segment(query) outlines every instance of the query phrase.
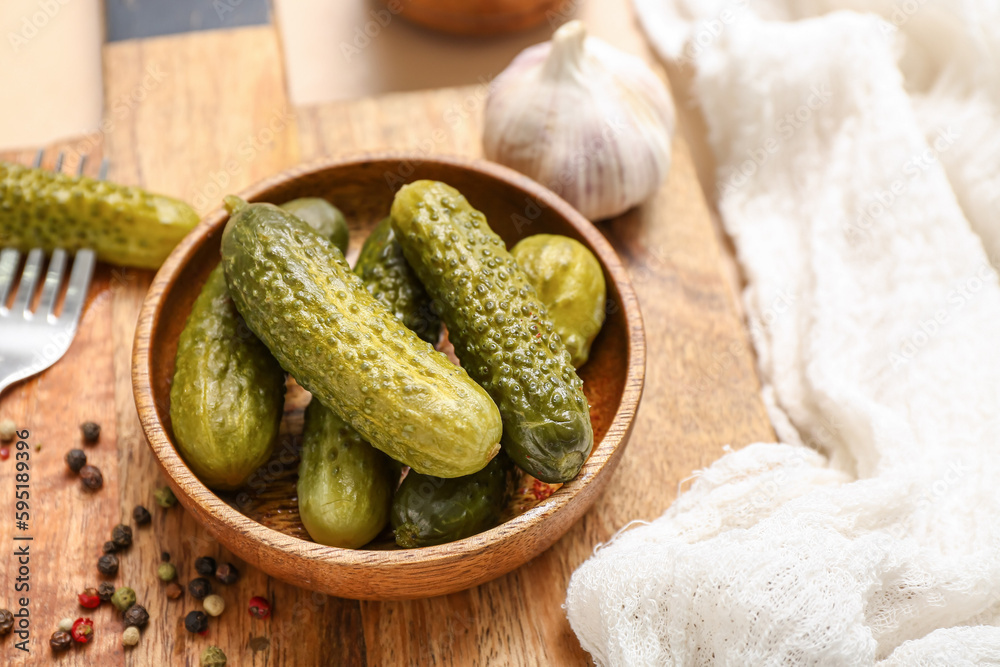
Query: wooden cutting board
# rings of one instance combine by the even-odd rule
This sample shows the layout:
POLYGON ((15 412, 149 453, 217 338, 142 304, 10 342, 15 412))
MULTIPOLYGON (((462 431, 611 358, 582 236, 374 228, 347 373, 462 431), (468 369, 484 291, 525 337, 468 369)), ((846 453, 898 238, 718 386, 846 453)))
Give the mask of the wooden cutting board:
MULTIPOLYGON (((724 274, 723 256, 684 140, 675 141, 670 179, 647 205, 600 226, 630 270, 645 320, 648 354, 645 392, 628 449, 608 489, 586 516, 546 553, 514 572, 476 589, 429 600, 385 603, 334 599, 276 581, 233 560, 179 507, 167 511, 155 507, 151 493, 162 481, 139 426, 130 385, 130 354, 135 321, 151 272, 100 266, 82 326, 67 356, 49 371, 12 389, 0 399, 0 415, 31 431, 31 522, 19 536, 31 535, 30 655, 15 650, 12 636, 0 641, 1 660, 44 664, 50 657, 48 639, 60 618, 82 616, 75 594, 100 582, 96 562, 112 528, 140 502, 155 513, 152 526, 136 529, 135 545, 123 557, 116 584, 132 586, 152 617, 137 647, 125 651, 120 644, 121 624, 108 604, 87 614, 95 620, 96 640, 61 657, 61 664, 197 665, 201 650, 212 643, 224 648, 231 665, 569 665, 589 662, 561 609, 571 572, 630 519, 655 519, 670 505, 683 481, 718 457, 725 446, 772 439, 747 338, 724 274), (216 587, 229 607, 202 638, 184 631, 183 616, 201 605, 189 596, 169 602, 155 573, 162 551, 169 551, 184 583, 194 578, 194 559, 204 554, 235 562, 244 574, 238 585, 216 587), (78 423, 94 419, 104 427, 100 443, 85 450, 106 477, 103 491, 89 495, 66 469, 63 454, 80 443, 78 423), (253 620, 245 609, 253 594, 271 598, 274 612, 270 621, 253 620)), ((443 89, 293 110, 286 99, 278 41, 272 26, 126 42, 104 46, 106 121, 101 133, 49 149, 47 163, 61 147, 69 151, 71 167, 78 151, 111 159, 111 179, 185 198, 203 212, 216 206, 223 195, 297 163, 322 156, 376 150, 478 156, 484 87, 443 89)), ((13 545, 14 459, 0 463, 0 545, 13 545)), ((0 605, 14 609, 16 568, 9 556, 0 561, 0 605)), ((33 150, 0 157, 30 163, 33 150)))

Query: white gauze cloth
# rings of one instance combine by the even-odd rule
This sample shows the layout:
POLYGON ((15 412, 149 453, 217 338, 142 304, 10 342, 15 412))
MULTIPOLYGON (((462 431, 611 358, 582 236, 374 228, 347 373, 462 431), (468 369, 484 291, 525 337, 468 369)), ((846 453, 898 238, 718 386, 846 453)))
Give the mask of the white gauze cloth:
MULTIPOLYGON (((1000 285, 982 244, 937 157, 956 144, 945 122, 935 133, 923 126, 895 61, 900 35, 872 16, 843 12, 795 22, 763 21, 746 10, 697 55, 697 91, 718 165, 719 208, 747 280, 744 297, 763 384, 783 444, 755 444, 725 456, 705 471, 660 519, 620 534, 575 571, 566 597, 567 616, 582 644, 600 665, 1000 665, 1000 285)), ((980 194, 968 165, 966 191, 980 194)), ((992 219, 979 222, 1000 232, 996 208, 992 219)))

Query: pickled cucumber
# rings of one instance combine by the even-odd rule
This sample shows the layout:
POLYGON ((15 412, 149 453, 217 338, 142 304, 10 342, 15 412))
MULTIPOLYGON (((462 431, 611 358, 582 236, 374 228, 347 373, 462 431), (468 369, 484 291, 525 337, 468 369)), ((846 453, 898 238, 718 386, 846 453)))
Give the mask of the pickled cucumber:
POLYGON ((223 234, 222 253, 227 282, 234 301, 252 331, 265 343, 284 368, 318 400, 351 425, 372 445, 418 472, 454 478, 481 470, 498 451, 502 427, 498 409, 485 391, 469 378, 468 374, 400 323, 384 305, 369 294, 360 278, 352 272, 337 247, 283 209, 267 204, 246 204, 232 197, 226 199, 232 213, 223 234))
POLYGON ((194 304, 186 325, 179 338, 173 381, 170 392, 170 415, 177 446, 186 463, 205 485, 218 490, 238 489, 270 456, 277 440, 283 409, 285 385, 283 371, 268 349, 247 328, 228 294, 222 265, 213 270, 194 304))
POLYGON ((502 451, 482 470, 471 475, 453 479, 446 479, 409 472, 393 497, 391 520, 397 545, 406 548, 429 546, 454 541, 477 534, 497 525, 511 488, 513 464, 502 451))
POLYGON ((430 298, 406 261, 391 226, 391 219, 387 217, 376 226, 364 243, 354 270, 364 282, 369 293, 384 304, 404 324, 424 340, 435 345, 440 337, 440 320, 433 311, 430 298))
POLYGON ((349 425, 318 401, 312 400, 306 410, 302 450, 297 487, 299 514, 304 526, 314 541, 325 545, 344 548, 358 548, 371 541, 388 522, 391 502, 398 475, 387 456, 370 445, 349 425))
POLYGON ((107 182, 0 162, 0 246, 26 251, 37 247, 49 252, 59 247, 71 253, 84 248, 93 249, 101 261, 140 268, 158 268, 176 245, 200 221, 197 214, 187 203, 168 197, 149 193, 139 188, 118 185, 107 182))
POLYGON ((503 448, 519 467, 547 483, 564 482, 576 476, 593 447, 593 434, 582 384, 570 361, 570 357, 529 280, 506 249, 501 238, 491 230, 483 214, 475 210, 457 190, 441 182, 418 181, 403 187, 393 201, 391 216, 404 255, 437 305, 459 359, 472 377, 487 390, 499 407, 503 420, 503 448))
POLYGON ((574 367, 579 368, 588 361, 591 344, 604 323, 605 315, 606 286, 601 265, 591 252, 579 241, 560 235, 539 234, 523 239, 509 251, 535 288, 539 298, 545 305, 556 330, 570 354, 574 367))
POLYGON ((346 255, 349 243, 349 229, 345 218, 341 211, 324 199, 313 197, 308 197, 292 200, 281 205, 282 208, 306 223, 320 234, 329 239, 342 253, 346 255))

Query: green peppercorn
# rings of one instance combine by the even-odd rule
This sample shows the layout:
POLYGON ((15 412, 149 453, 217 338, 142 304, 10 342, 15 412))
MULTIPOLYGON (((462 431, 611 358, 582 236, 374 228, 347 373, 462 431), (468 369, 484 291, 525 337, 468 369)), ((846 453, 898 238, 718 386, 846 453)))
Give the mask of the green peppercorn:
POLYGON ((112 603, 118 611, 123 612, 136 603, 136 595, 133 589, 129 587, 121 587, 116 590, 111 599, 112 603))
POLYGON ((97 567, 101 573, 108 576, 113 576, 117 573, 119 566, 118 558, 112 553, 109 553, 102 556, 98 561, 97 567))
POLYGON ((141 526, 151 523, 151 514, 143 505, 136 505, 132 512, 133 519, 137 525, 141 526))
POLYGON ((207 615, 201 611, 192 611, 186 615, 184 622, 186 628, 189 632, 194 633, 202 632, 207 629, 208 621, 207 615))
POLYGON ((190 581, 188 585, 188 590, 192 597, 196 599, 201 600, 212 593, 210 582, 206 578, 200 577, 190 581))
POLYGON ((200 662, 201 667, 224 667, 227 663, 227 659, 222 649, 216 646, 209 646, 201 653, 200 662))
POLYGON ((81 424, 81 429, 84 441, 88 443, 95 443, 99 439, 101 430, 100 425, 91 421, 81 424))
POLYGON ((224 563, 217 566, 215 574, 216 578, 222 583, 228 585, 235 583, 239 577, 239 572, 231 563, 224 563))
POLYGON ((124 549, 130 547, 133 541, 133 535, 131 527, 123 524, 118 524, 113 528, 112 535, 112 542, 120 549, 124 549))
POLYGON ((100 470, 95 466, 87 464, 83 466, 79 472, 81 482, 86 489, 90 491, 95 491, 100 490, 103 486, 103 476, 100 470))
POLYGON ((80 449, 72 449, 66 454, 65 459, 66 463, 72 472, 77 473, 87 464, 87 458, 85 452, 80 449))
POLYGON ((176 575, 176 570, 175 566, 167 562, 163 562, 158 566, 157 573, 160 580, 165 582, 169 582, 175 579, 176 575))
POLYGON ((212 557, 204 556, 196 559, 195 568, 198 573, 204 576, 211 576, 214 572, 216 568, 216 562, 212 557))
POLYGON ((52 635, 50 639, 50 646, 53 652, 62 652, 71 648, 73 644, 73 638, 69 632, 61 630, 57 630, 52 635))
POLYGON ((134 604, 123 613, 123 622, 126 627, 131 627, 144 628, 147 624, 149 619, 149 615, 146 609, 142 605, 134 604))
POLYGON ((168 508, 172 507, 176 504, 177 500, 171 489, 168 486, 164 486, 157 489, 154 493, 154 499, 159 506, 163 508, 168 508))
POLYGON ((97 591, 100 599, 105 602, 109 602, 116 590, 114 584, 107 582, 103 582, 99 584, 97 591))

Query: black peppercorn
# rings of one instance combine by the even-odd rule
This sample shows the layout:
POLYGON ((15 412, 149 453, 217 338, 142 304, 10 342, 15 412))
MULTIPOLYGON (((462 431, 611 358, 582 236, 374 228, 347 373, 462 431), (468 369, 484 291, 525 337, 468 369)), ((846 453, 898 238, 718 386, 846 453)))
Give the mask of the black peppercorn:
POLYGON ((204 612, 198 611, 192 611, 186 615, 184 622, 186 628, 189 632, 194 633, 202 632, 207 629, 208 621, 208 617, 204 612))
POLYGON ((109 540, 104 543, 102 549, 103 553, 107 554, 112 553, 118 551, 118 546, 114 542, 109 540))
POLYGON ((212 557, 204 556, 197 559, 195 563, 195 568, 198 573, 205 576, 210 576, 215 572, 216 566, 216 562, 212 557))
POLYGON ((98 561, 98 569, 103 575, 112 576, 117 573, 119 566, 118 558, 113 554, 108 553, 102 556, 98 561))
POLYGON ((202 600, 212 592, 210 583, 206 578, 200 577, 190 581, 188 585, 188 591, 195 599, 202 600))
POLYGON ((99 439, 101 430, 100 425, 94 422, 89 421, 81 424, 81 429, 85 443, 94 443, 99 439))
POLYGON ((50 638, 50 646, 53 652, 62 652, 71 648, 73 644, 73 639, 71 633, 60 630, 55 631, 50 638))
POLYGON ((131 527, 123 524, 118 524, 113 528, 112 535, 112 540, 116 546, 122 549, 132 546, 133 537, 131 527))
POLYGON ((85 452, 80 449, 72 449, 65 455, 65 461, 72 472, 77 473, 86 465, 87 459, 85 452))
POLYGON ((87 490, 94 491, 101 489, 103 485, 103 477, 100 470, 96 467, 92 465, 84 465, 79 472, 81 478, 81 482, 87 490))
POLYGON ((231 563, 223 563, 218 566, 215 573, 216 578, 222 583, 228 585, 235 583, 239 577, 239 572, 231 563))
POLYGON ((137 505, 132 512, 133 519, 137 525, 145 525, 151 522, 151 514, 143 505, 137 505))
POLYGON ((161 552, 161 561, 166 562, 170 562, 171 557, 169 552, 165 551, 161 552))
POLYGON ((98 597, 105 602, 109 602, 115 591, 116 587, 111 582, 101 582, 98 587, 98 597))
POLYGON ((0 609, 0 636, 4 636, 10 633, 13 627, 14 621, 13 613, 6 609, 0 609))
POLYGON ((142 605, 134 604, 125 611, 123 615, 123 619, 125 627, 133 626, 141 629, 147 625, 149 618, 149 614, 142 605))

